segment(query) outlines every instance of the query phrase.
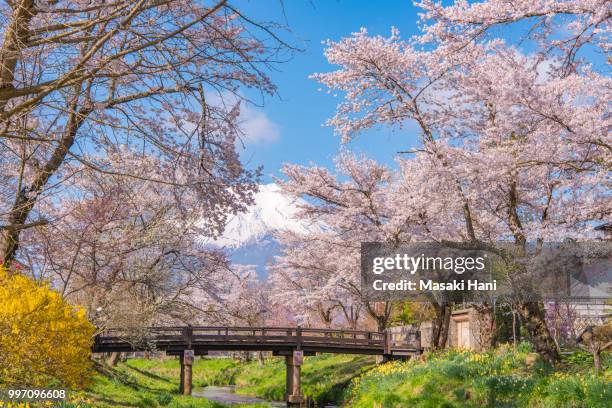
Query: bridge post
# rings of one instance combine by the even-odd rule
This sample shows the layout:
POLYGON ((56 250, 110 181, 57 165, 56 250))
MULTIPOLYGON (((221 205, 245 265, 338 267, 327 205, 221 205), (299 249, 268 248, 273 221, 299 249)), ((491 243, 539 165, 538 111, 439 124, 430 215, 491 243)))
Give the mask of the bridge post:
POLYGON ((180 377, 179 392, 184 395, 192 395, 192 367, 195 356, 194 351, 192 348, 193 332, 191 325, 189 325, 183 329, 183 335, 186 345, 186 349, 183 350, 180 356, 180 377))
POLYGON ((188 349, 184 350, 180 356, 180 377, 179 392, 184 395, 192 395, 192 369, 194 358, 194 351, 188 349))
POLYGON ((285 357, 286 363, 286 391, 285 398, 287 403, 287 407, 301 407, 304 400, 301 390, 301 367, 303 360, 303 353, 301 350, 297 350, 285 357))
POLYGON ((184 394, 184 381, 185 375, 184 356, 183 351, 179 356, 180 370, 179 391, 180 394, 184 394))
POLYGON ((379 364, 385 363, 391 360, 392 354, 392 349, 393 341, 392 334, 387 329, 382 333, 384 334, 383 347, 383 355, 378 355, 376 358, 376 363, 379 364))

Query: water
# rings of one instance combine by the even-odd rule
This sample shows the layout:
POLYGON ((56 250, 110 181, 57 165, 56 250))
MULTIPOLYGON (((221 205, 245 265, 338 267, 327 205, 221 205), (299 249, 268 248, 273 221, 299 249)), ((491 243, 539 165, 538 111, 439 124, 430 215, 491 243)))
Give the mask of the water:
POLYGON ((237 394, 235 392, 235 387, 229 386, 209 386, 202 388, 196 388, 192 394, 194 396, 207 398, 207 399, 229 405, 251 404, 258 403, 266 403, 272 407, 286 407, 285 402, 277 401, 273 401, 237 394))

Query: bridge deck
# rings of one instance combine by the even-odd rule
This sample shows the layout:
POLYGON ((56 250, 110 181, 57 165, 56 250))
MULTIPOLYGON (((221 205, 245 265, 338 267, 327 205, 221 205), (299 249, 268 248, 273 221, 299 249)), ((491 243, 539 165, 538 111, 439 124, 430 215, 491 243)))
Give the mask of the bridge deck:
POLYGON ((164 351, 170 354, 178 354, 187 349, 194 350, 194 354, 206 354, 211 350, 228 351, 272 351, 278 354, 290 353, 295 350, 301 350, 307 354, 319 352, 355 354, 385 355, 405 355, 417 353, 421 351, 417 335, 407 341, 393 341, 387 333, 363 331, 301 328, 249 327, 216 327, 188 326, 186 327, 155 327, 137 330, 115 329, 106 330, 96 336, 93 348, 93 352, 124 352, 154 350, 164 351))

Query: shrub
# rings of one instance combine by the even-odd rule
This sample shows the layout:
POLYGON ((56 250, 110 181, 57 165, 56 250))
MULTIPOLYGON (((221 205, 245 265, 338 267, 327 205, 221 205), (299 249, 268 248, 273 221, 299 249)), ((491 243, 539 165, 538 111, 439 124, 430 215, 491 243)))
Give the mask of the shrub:
POLYGON ((4 386, 28 386, 32 387, 61 386, 76 388, 83 386, 88 382, 91 364, 90 357, 94 327, 86 318, 84 309, 73 307, 64 301, 58 293, 50 289, 48 285, 39 283, 17 272, 11 273, 0 265, 0 383, 4 386))

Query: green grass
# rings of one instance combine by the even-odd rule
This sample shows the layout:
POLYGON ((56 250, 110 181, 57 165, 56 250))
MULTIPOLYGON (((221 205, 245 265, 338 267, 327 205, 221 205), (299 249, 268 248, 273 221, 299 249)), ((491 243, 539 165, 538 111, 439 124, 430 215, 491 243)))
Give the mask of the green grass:
MULTIPOLYGON (((178 394, 178 388, 180 368, 177 360, 149 360, 136 359, 121 363, 114 368, 103 366, 97 366, 98 372, 93 378, 93 382, 85 392, 77 393, 72 399, 72 403, 60 406, 64 408, 79 408, 99 407, 104 408, 129 407, 156 408, 160 407, 177 408, 225 408, 225 405, 199 397, 186 396, 178 394)), ((193 373, 194 387, 210 385, 224 385, 229 384, 238 364, 235 360, 225 359, 196 360, 193 373)), ((242 407, 266 407, 268 404, 249 404, 242 407)))
MULTIPOLYGON (((235 378, 241 369, 240 363, 236 360, 228 358, 207 358, 203 359, 195 359, 192 372, 193 387, 201 387, 213 385, 233 385, 235 382, 235 378)), ((177 388, 180 374, 180 367, 177 359, 158 360, 154 359, 149 360, 143 359, 135 359, 126 361, 126 365, 133 371, 146 373, 161 377, 173 383, 177 388)))
POLYGON ((531 354, 527 344, 516 352, 504 347, 484 353, 477 353, 465 351, 448 351, 428 356, 425 362, 393 362, 382 365, 354 380, 346 394, 346 405, 357 408, 382 407, 386 408, 403 407, 427 408, 476 407, 525 407, 544 408, 548 407, 585 408, 609 407, 612 400, 612 372, 610 368, 610 356, 606 356, 607 367, 600 376, 595 376, 585 353, 578 352, 566 357, 561 365, 554 370, 539 360, 534 365, 527 362, 531 354))
MULTIPOLYGON (((301 370, 301 385, 303 394, 311 398, 317 403, 329 402, 338 403, 342 401, 344 391, 352 379, 356 377, 375 366, 375 357, 367 356, 341 355, 324 354, 311 357, 305 357, 301 370)), ((240 393, 256 396, 272 400, 283 400, 285 391, 285 364, 283 358, 275 358, 267 361, 263 366, 256 363, 250 363, 243 367, 236 379, 236 384, 240 393)))
MULTIPOLYGON (((74 401, 83 401, 80 405, 65 405, 65 408, 74 407, 98 407, 107 408, 121 407, 220 408, 224 405, 201 398, 178 395, 180 367, 177 359, 131 359, 124 363, 120 363, 114 368, 98 365, 98 373, 87 391, 78 394, 74 401)), ((263 365, 256 361, 243 363, 227 358, 214 358, 196 359, 193 368, 193 387, 237 385, 240 393, 271 400, 283 400, 285 391, 285 367, 284 358, 274 357, 266 360, 263 365)), ((352 379, 375 366, 374 357, 364 356, 336 355, 320 355, 306 358, 302 367, 302 392, 317 402, 341 402, 346 388, 352 379)), ((246 407, 267 406, 266 405, 242 405, 246 407)))
MULTIPOLYGON (((604 371, 595 377, 592 367, 592 358, 588 353, 577 352, 564 356, 563 361, 554 369, 536 358, 528 344, 521 344, 517 351, 504 347, 482 353, 452 350, 425 355, 423 361, 394 362, 376 366, 372 356, 322 355, 306 358, 302 367, 302 392, 318 403, 329 402, 355 408, 397 408, 401 407, 432 408, 493 407, 498 408, 547 407, 586 408, 607 407, 612 399, 612 358, 608 352, 603 357, 604 371)), ((223 405, 202 398, 183 396, 177 393, 180 369, 177 359, 157 360, 134 359, 120 364, 115 368, 99 367, 100 371, 87 392, 78 394, 87 404, 80 407, 192 407, 219 408, 223 405)), ((232 359, 199 359, 195 361, 193 371, 194 387, 213 385, 236 385, 240 393, 271 400, 282 400, 285 392, 285 364, 283 358, 268 358, 262 366, 259 362, 240 363, 232 359)), ((79 405, 65 404, 63 408, 75 408, 79 405)))
MULTIPOLYGON (((285 392, 285 358, 273 357, 266 360, 263 365, 256 361, 241 363, 232 359, 199 359, 194 362, 193 373, 193 382, 195 388, 211 385, 237 385, 239 393, 271 400, 283 400, 285 392)), ((344 391, 352 379, 375 366, 375 358, 367 356, 335 355, 326 354, 305 358, 302 368, 302 392, 317 402, 333 402, 338 403, 342 401, 344 391)), ((180 370, 178 361, 174 359, 162 360, 151 360, 135 359, 119 365, 118 369, 122 372, 127 372, 143 386, 148 387, 155 385, 165 391, 177 390, 180 370)))

